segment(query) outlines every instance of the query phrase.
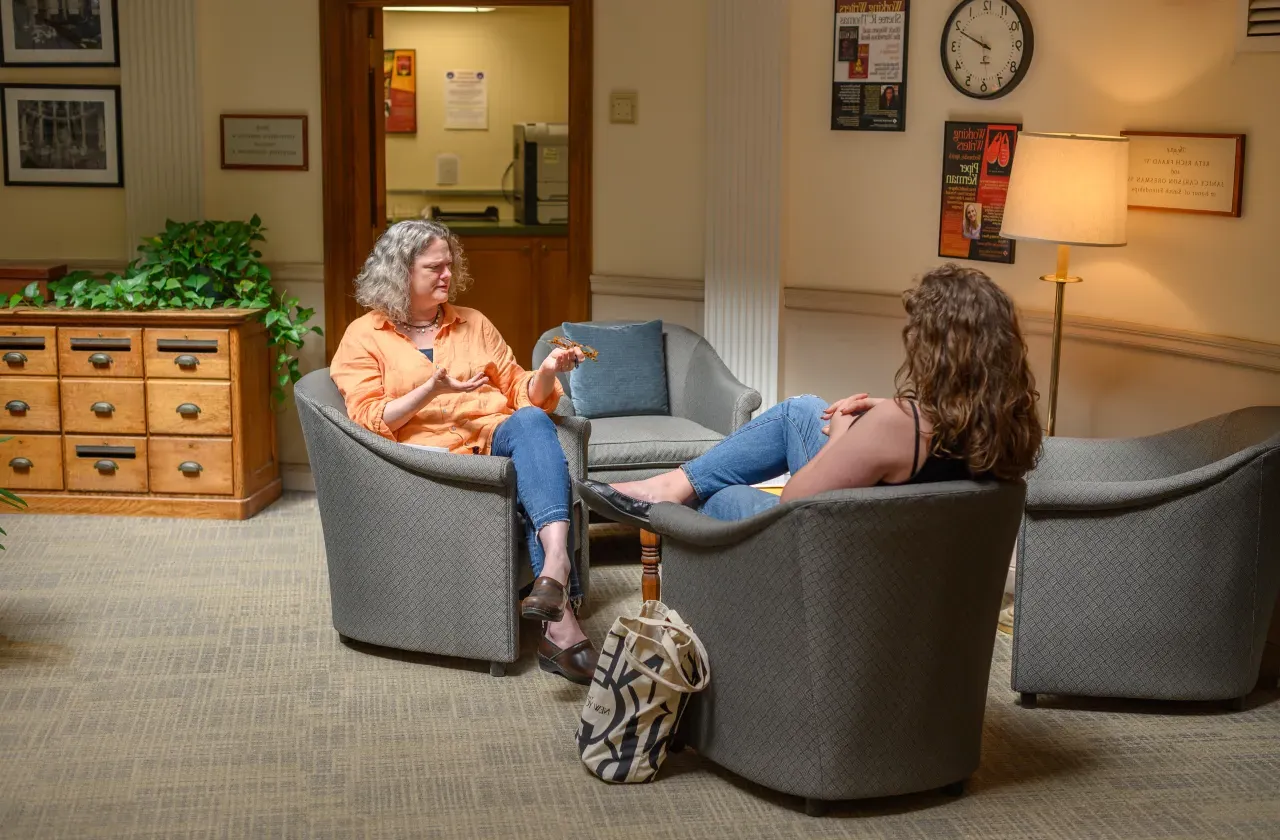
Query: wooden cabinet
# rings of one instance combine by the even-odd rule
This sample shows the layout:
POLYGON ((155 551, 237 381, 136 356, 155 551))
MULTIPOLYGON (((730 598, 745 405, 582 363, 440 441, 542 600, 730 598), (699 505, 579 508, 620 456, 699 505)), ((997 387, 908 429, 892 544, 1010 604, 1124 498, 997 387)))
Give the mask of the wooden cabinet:
POLYGON ((0 437, 10 438, 0 444, 0 485, 21 492, 32 512, 87 513, 241 519, 251 516, 281 495, 271 394, 266 332, 255 312, 242 310, 179 311, 138 313, 43 310, 16 310, 0 314, 0 437))
POLYGON ((479 310, 496 326, 522 366, 529 367, 534 345, 544 330, 572 319, 567 241, 565 236, 537 237, 477 234, 460 236, 472 281, 472 288, 458 296, 457 304, 479 310))

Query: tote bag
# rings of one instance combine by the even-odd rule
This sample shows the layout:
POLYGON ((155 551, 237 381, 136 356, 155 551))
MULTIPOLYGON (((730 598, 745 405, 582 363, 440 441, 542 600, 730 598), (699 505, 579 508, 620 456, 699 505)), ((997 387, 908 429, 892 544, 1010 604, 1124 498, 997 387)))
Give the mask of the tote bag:
POLYGON ((709 686, 710 670, 707 652, 694 631, 678 614, 659 601, 645 601, 637 616, 616 619, 603 645, 581 717, 576 739, 583 764, 598 778, 609 783, 635 783, 652 781, 663 763, 690 695, 709 686))

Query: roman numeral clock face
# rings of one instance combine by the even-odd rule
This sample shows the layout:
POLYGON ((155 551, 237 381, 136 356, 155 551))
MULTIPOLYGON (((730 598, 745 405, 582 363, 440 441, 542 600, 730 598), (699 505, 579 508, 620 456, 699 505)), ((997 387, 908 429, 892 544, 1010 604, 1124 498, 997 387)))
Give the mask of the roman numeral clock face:
POLYGON ((1019 84, 1028 70, 1032 57, 1034 42, 1032 26, 1028 15, 1017 0, 963 0, 952 13, 941 39, 941 59, 948 78, 959 91, 971 97, 982 99, 994 99, 1007 94, 1019 84))

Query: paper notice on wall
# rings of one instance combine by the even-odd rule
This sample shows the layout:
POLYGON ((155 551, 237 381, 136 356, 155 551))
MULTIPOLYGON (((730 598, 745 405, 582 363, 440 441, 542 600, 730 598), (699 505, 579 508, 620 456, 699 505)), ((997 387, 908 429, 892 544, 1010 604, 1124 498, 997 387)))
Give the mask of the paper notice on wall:
POLYGON ((488 130, 487 85, 486 74, 482 71, 451 70, 445 72, 445 129, 470 130, 488 130))

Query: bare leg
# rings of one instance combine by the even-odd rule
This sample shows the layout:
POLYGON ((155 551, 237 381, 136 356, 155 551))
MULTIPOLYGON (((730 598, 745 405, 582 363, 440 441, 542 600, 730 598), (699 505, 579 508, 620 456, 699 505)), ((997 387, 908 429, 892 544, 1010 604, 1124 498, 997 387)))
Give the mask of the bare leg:
POLYGON ((642 501, 653 502, 672 502, 680 504, 690 504, 695 498, 695 492, 685 473, 679 469, 675 469, 645 480, 630 482, 622 482, 611 485, 614 489, 623 494, 642 501))
POLYGON ((587 638, 578 621, 571 606, 565 610, 564 617, 558 622, 546 624, 546 637, 558 647, 562 649, 567 648, 587 638))
MULTIPOLYGON (((568 551, 568 543, 569 523, 565 521, 547 523, 537 534, 544 551, 545 557, 542 574, 555 580, 563 585, 568 585, 570 562, 568 551)), ((560 648, 566 648, 586 638, 571 607, 566 610, 563 618, 558 622, 547 624, 546 636, 560 648)))
POLYGON ((569 523, 566 521, 550 522, 538 531, 538 538, 543 548, 545 557, 541 574, 567 586, 570 567, 570 560, 568 552, 568 543, 569 523))

